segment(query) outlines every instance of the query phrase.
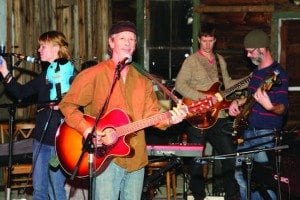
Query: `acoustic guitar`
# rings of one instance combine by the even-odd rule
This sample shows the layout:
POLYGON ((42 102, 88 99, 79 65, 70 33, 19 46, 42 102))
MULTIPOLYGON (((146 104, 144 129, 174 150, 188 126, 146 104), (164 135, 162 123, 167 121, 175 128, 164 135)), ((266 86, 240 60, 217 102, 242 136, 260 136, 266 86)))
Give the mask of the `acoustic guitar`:
MULTIPOLYGON (((140 130, 154 125, 166 119, 170 119, 171 115, 170 111, 158 114, 151 117, 133 122, 130 123, 130 120, 127 114, 121 109, 113 109, 100 119, 97 125, 97 130, 100 130, 101 132, 115 130, 118 137, 116 142, 110 145, 104 145, 95 147, 94 158, 94 163, 93 167, 98 175, 100 174, 114 157, 120 157, 129 155, 130 151, 130 148, 125 139, 126 135, 133 133, 140 130)), ((55 145, 58 158, 62 167, 67 173, 71 175, 75 169, 83 147, 84 139, 81 133, 70 127, 64 122, 63 122, 58 129, 55 140, 55 145)), ((212 104, 209 100, 205 99, 206 100, 199 101, 195 104, 188 106, 184 106, 183 111, 188 113, 203 112, 212 104)), ((86 151, 83 156, 80 164, 78 167, 77 177, 84 177, 88 176, 88 154, 86 151)), ((96 121, 92 116, 85 115, 84 118, 92 127, 96 121)))
MULTIPOLYGON (((196 128, 201 129, 207 129, 213 126, 216 122, 220 111, 229 107, 231 103, 231 101, 227 100, 226 97, 236 91, 247 85, 249 83, 251 76, 251 74, 250 74, 234 85, 229 88, 224 90, 220 90, 220 87, 222 85, 218 82, 214 83, 208 91, 198 91, 208 95, 212 95, 216 96, 218 101, 211 106, 206 112, 196 113, 191 114, 186 118, 189 123, 196 128)), ((197 104, 198 101, 203 101, 200 99, 201 100, 194 101, 188 98, 183 98, 183 102, 184 104, 189 106, 190 105, 197 104)))
MULTIPOLYGON (((236 116, 233 122, 233 129, 235 133, 238 133, 244 130, 248 127, 248 118, 251 112, 251 110, 253 106, 256 102, 255 98, 251 95, 249 95, 246 100, 245 104, 241 107, 241 110, 240 114, 236 116)), ((278 78, 277 78, 280 73, 278 70, 275 70, 273 74, 271 76, 267 76, 258 89, 260 89, 263 91, 269 91, 272 87, 275 84, 279 84, 280 80, 279 82, 278 78)))

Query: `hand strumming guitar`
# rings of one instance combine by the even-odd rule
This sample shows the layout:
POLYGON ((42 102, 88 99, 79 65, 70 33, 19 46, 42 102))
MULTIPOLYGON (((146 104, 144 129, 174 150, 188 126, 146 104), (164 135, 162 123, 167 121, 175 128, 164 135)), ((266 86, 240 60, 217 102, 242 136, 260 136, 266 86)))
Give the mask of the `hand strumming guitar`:
MULTIPOLYGON (((99 147, 103 145, 108 145, 106 146, 113 145, 118 139, 118 138, 116 130, 112 128, 106 128, 102 131, 96 129, 96 134, 94 134, 93 143, 97 146, 95 147, 99 147)), ((87 135, 90 134, 92 130, 92 126, 85 131, 83 135, 85 139, 89 136, 87 135)))
POLYGON ((269 96, 266 91, 265 91, 260 88, 253 94, 254 99, 260 104, 267 110, 272 112, 278 115, 279 115, 283 114, 285 110, 285 106, 282 104, 272 104, 272 103, 269 96))
POLYGON ((241 111, 240 108, 245 102, 246 102, 247 98, 240 98, 242 99, 237 99, 233 101, 232 102, 229 107, 228 112, 230 116, 235 116, 239 115, 241 111))

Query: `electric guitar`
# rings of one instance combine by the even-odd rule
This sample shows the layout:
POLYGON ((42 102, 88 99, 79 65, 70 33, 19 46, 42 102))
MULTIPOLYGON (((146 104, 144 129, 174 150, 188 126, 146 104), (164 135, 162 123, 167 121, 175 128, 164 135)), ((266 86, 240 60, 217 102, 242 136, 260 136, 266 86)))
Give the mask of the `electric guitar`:
MULTIPOLYGON (((127 156, 130 152, 130 148, 125 139, 126 135, 154 125, 164 120, 171 118, 171 114, 169 111, 164 113, 157 114, 151 117, 130 123, 130 120, 127 114, 121 109, 113 109, 100 119, 96 128, 102 132, 114 130, 117 134, 117 141, 111 145, 103 145, 95 148, 93 169, 99 174, 103 171, 114 157, 120 157, 127 156)), ((82 151, 84 139, 81 133, 70 127, 64 122, 58 128, 55 140, 55 145, 58 158, 63 169, 70 175, 74 172, 78 160, 82 151)), ((189 106, 184 106, 183 111, 187 113, 192 113, 205 111, 213 103, 206 99, 189 106)), ((88 176, 89 169, 88 166, 88 153, 85 152, 78 167, 77 177, 84 177, 88 176)), ((85 114, 84 119, 92 126, 96 120, 92 117, 85 114)))
MULTIPOLYGON (((206 112, 197 113, 189 115, 186 118, 189 123, 196 128, 201 129, 207 129, 213 126, 216 122, 220 111, 229 107, 231 103, 231 101, 226 100, 226 97, 234 92, 239 89, 245 86, 249 83, 251 76, 251 74, 250 74, 234 85, 229 88, 224 90, 220 90, 220 88, 221 84, 218 82, 214 83, 209 90, 205 91, 199 91, 205 94, 212 95, 216 96, 216 97, 218 101, 211 106, 206 112)), ((184 104, 189 106, 190 105, 197 104, 198 101, 202 101, 201 99, 196 101, 194 101, 188 98, 183 98, 183 102, 184 104)))
MULTIPOLYGON (((250 114, 253 106, 256 102, 255 98, 251 95, 249 95, 246 100, 245 104, 242 106, 240 114, 236 116, 236 117, 233 122, 233 129, 236 133, 240 132, 248 127, 248 123, 247 121, 250 114)), ((260 89, 263 91, 269 91, 272 87, 274 84, 278 84, 279 83, 278 76, 280 74, 279 71, 275 70, 273 74, 270 76, 266 77, 266 78, 262 83, 258 89, 260 89)))

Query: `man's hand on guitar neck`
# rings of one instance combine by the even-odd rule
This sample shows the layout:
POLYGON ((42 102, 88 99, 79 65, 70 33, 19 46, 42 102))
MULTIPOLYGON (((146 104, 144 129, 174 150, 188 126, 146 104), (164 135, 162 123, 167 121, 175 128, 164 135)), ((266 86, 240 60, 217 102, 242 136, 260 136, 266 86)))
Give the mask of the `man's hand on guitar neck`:
POLYGON ((169 111, 171 113, 170 124, 176 124, 180 122, 187 116, 188 110, 187 106, 182 103, 182 100, 179 100, 179 101, 176 106, 177 107, 173 107, 173 109, 169 111))

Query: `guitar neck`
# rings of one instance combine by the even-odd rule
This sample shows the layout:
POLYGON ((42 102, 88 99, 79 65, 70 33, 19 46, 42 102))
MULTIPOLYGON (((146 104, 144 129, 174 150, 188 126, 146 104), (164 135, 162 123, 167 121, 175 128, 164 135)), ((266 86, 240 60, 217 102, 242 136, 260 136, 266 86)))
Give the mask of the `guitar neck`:
POLYGON ((133 122, 132 123, 117 127, 116 129, 118 136, 118 137, 123 136, 143 129, 154 125, 160 122, 171 118, 171 114, 168 110, 168 112, 162 113, 152 116, 148 118, 133 122))
POLYGON ((236 84, 229 88, 223 91, 220 91, 221 96, 224 98, 228 96, 230 94, 244 86, 249 83, 249 82, 251 78, 251 74, 247 76, 236 84))
MULTIPOLYGON (((240 119, 247 119, 251 112, 252 107, 253 107, 256 102, 256 101, 252 94, 250 94, 247 98, 247 99, 244 105, 243 105, 241 113, 237 116, 238 121, 240 121, 240 119)), ((276 80, 279 73, 278 71, 274 71, 274 74, 266 78, 265 79, 258 88, 257 90, 260 89, 263 91, 269 91, 273 85, 276 80)))

